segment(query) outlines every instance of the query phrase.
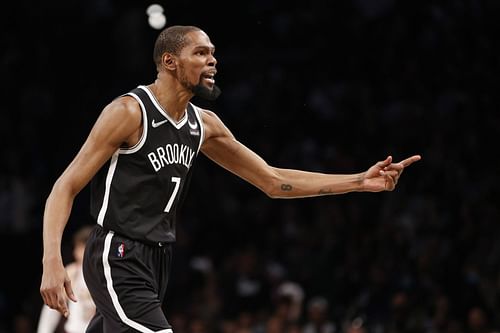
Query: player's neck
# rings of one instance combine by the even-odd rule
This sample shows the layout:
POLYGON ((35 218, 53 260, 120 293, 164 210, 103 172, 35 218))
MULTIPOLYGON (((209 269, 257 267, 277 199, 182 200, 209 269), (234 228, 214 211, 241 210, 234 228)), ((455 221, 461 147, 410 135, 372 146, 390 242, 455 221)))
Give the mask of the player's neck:
POLYGON ((174 121, 178 121, 183 118, 188 103, 192 96, 190 93, 186 92, 183 88, 171 83, 167 80, 156 79, 154 83, 150 84, 148 87, 152 92, 162 107, 174 121))

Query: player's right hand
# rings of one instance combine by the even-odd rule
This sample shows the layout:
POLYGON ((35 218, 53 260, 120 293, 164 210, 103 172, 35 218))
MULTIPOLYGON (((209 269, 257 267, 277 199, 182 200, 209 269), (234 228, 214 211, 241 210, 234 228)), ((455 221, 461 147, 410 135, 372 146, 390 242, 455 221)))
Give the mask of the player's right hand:
POLYGON ((75 302, 77 301, 71 286, 71 281, 62 263, 59 262, 55 263, 44 263, 42 279, 40 288, 40 292, 45 304, 51 308, 60 312, 63 316, 67 318, 69 314, 68 305, 68 298, 75 302))

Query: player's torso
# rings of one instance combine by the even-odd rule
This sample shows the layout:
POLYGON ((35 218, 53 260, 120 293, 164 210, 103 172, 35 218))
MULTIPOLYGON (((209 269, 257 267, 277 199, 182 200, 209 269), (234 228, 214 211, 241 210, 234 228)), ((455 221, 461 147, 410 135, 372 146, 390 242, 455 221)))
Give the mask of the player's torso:
POLYGON ((131 238, 153 242, 170 242, 175 240, 175 216, 190 176, 190 171, 200 148, 203 135, 203 126, 199 112, 193 105, 189 104, 184 117, 178 122, 174 122, 162 108, 146 86, 140 86, 127 94, 138 100, 142 110, 143 130, 141 138, 134 147, 118 150, 112 157, 108 164, 103 167, 92 181, 91 192, 91 212, 97 222, 104 227, 131 238))

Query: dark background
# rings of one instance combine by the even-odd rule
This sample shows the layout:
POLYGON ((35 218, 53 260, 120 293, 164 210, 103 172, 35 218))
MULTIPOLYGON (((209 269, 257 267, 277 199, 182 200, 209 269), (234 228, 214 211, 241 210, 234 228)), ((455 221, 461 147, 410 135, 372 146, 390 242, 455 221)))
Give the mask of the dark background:
MULTIPOLYGON (((259 1, 239 2, 161 2, 169 24, 197 25, 207 32, 216 46, 219 73, 216 79, 223 92, 217 102, 194 101, 216 112, 240 141, 260 154, 272 166, 336 173, 360 172, 390 154, 397 160, 419 153, 423 159, 405 171, 394 193, 352 193, 340 196, 275 201, 201 156, 180 220, 172 275, 165 307, 176 332, 271 332, 271 320, 285 325, 280 332, 306 331, 308 303, 317 296, 328 300, 327 316, 339 332, 351 332, 353 318, 361 318, 366 332, 490 332, 500 328, 499 157, 497 146, 500 131, 498 25, 500 3, 496 0, 408 1, 383 0, 323 1, 259 1), (304 296, 299 317, 285 320, 280 312, 284 303, 280 286, 288 282, 300 287, 304 296), (230 324, 240 331, 229 331, 230 324)), ((0 332, 34 332, 42 301, 38 292, 41 276, 41 232, 43 207, 52 185, 79 149, 102 108, 116 96, 155 79, 151 50, 158 31, 149 27, 145 10, 151 1, 75 0, 71 1, 8 2, 1 5, 0 56, 1 103, 0 118, 1 161, 0 166, 0 251, 1 255, 0 332)), ((87 188, 78 195, 66 232, 63 255, 70 262, 71 233, 89 222, 87 188)))

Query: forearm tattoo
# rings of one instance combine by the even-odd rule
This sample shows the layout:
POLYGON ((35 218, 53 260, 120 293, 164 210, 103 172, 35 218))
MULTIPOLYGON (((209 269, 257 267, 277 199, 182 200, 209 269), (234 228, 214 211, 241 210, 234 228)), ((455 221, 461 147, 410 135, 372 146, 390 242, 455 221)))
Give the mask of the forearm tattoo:
POLYGON ((293 189, 292 185, 288 184, 282 184, 281 186, 281 190, 286 191, 291 191, 293 189))

